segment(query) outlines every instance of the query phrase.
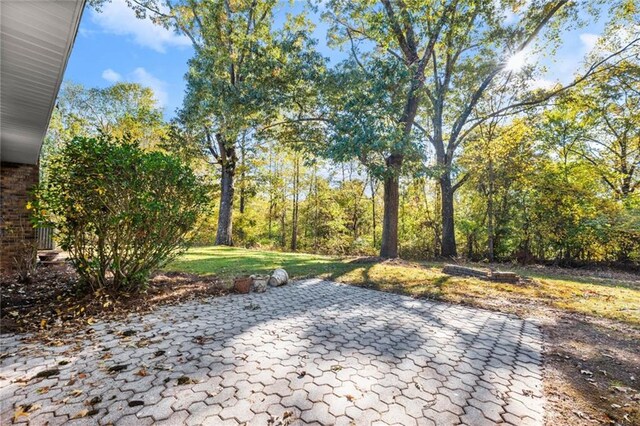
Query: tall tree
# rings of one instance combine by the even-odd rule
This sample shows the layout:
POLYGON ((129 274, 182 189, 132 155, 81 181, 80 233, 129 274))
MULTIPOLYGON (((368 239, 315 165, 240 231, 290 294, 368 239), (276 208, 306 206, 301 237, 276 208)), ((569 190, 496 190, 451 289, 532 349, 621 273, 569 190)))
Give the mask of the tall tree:
MULTIPOLYGON (((388 107, 380 111, 386 116, 383 122, 385 137, 374 136, 370 141, 370 148, 361 142, 358 156, 365 164, 370 161, 366 154, 383 155, 377 165, 369 166, 383 180, 384 198, 383 228, 380 255, 384 257, 398 257, 399 180, 407 154, 415 148, 413 130, 421 99, 420 93, 424 85, 425 70, 431 58, 439 34, 445 25, 448 6, 433 2, 423 2, 410 7, 418 8, 413 15, 404 3, 394 4, 388 0, 382 0, 382 6, 373 1, 357 2, 334 0, 329 3, 327 15, 333 21, 335 33, 342 37, 337 41, 350 44, 352 57, 346 71, 351 74, 358 72, 362 77, 358 81, 368 81, 372 90, 367 94, 376 97, 377 104, 384 104, 388 107), (358 42, 364 40, 375 43, 377 48, 374 52, 360 53, 358 42), (395 111, 388 110, 391 104, 395 105, 395 111), (394 83, 390 81, 392 76, 398 80, 394 83)), ((376 123, 370 122, 365 125, 375 129, 376 123)), ((360 136, 364 136, 371 130, 365 129, 360 136)))
POLYGON ((407 133, 406 126, 398 122, 397 112, 404 102, 405 88, 408 83, 406 76, 396 64, 380 61, 374 58, 368 58, 367 62, 351 60, 343 63, 330 74, 325 97, 328 101, 329 144, 321 151, 335 161, 342 162, 357 159, 366 167, 368 174, 383 182, 384 210, 382 224, 382 238, 380 252, 381 257, 398 257, 398 247, 399 180, 408 168, 421 160, 421 153, 414 133, 407 133), (371 78, 371 74, 379 70, 384 78, 371 78))
POLYGON ((291 16, 280 30, 274 28, 273 10, 278 4, 277 0, 206 1, 184 0, 131 0, 130 4, 142 18, 150 14, 154 21, 186 34, 193 43, 195 50, 187 76, 187 94, 178 118, 194 133, 200 145, 220 171, 220 198, 216 244, 232 245, 232 222, 236 175, 242 138, 253 137, 258 130, 275 117, 279 109, 291 99, 292 86, 301 87, 299 75, 290 68, 313 66, 319 58, 308 54, 311 44, 304 31, 308 23, 302 16, 291 16))
POLYGON ((273 47, 272 14, 276 1, 235 2, 214 1, 210 2, 187 2, 173 5, 170 9, 175 25, 188 34, 196 46, 196 54, 190 61, 190 67, 187 77, 187 94, 179 118, 200 135, 201 146, 220 169, 220 199, 215 244, 233 245, 232 224, 236 171, 238 164, 238 149, 241 142, 261 118, 261 113, 267 96, 268 76, 273 70, 267 63, 273 47))
MULTIPOLYGON (((358 56, 357 43, 363 41, 375 44, 374 53, 383 60, 400 63, 404 68, 409 81, 404 90, 404 105, 398 110, 397 122, 403 126, 404 136, 408 138, 413 128, 421 129, 435 151, 440 183, 442 224, 442 256, 453 256, 457 254, 454 223, 454 193, 464 182, 464 176, 455 182, 454 160, 465 140, 476 126, 496 115, 504 115, 547 100, 554 93, 547 93, 524 100, 517 100, 489 114, 478 113, 478 106, 506 83, 510 71, 514 71, 514 56, 551 48, 560 42, 561 29, 577 20, 578 13, 594 2, 561 0, 553 1, 449 1, 393 2, 389 0, 357 2, 334 0, 329 3, 329 15, 342 36, 342 42, 351 43, 353 55, 358 56), (502 10, 508 10, 514 19, 506 20, 502 10), (421 125, 415 121, 419 115, 425 118, 421 125), (538 36, 544 31, 544 39, 538 36)), ((402 152, 392 152, 387 159, 390 166, 400 168, 403 160, 402 152)), ((391 180, 387 184, 389 194, 384 197, 393 207, 396 197, 396 184, 391 180)), ((604 62, 621 52, 615 53, 598 61, 585 74, 589 74, 604 62)), ((374 72, 370 78, 384 79, 382 72, 374 72)), ((385 220, 393 232, 395 220, 385 220)))

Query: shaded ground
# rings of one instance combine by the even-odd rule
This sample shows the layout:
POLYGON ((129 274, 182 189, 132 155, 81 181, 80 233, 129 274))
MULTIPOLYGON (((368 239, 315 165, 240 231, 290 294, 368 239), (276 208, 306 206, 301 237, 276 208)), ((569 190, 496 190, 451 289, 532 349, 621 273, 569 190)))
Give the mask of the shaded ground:
POLYGON ((597 321, 585 316, 552 312, 541 325, 545 336, 545 393, 551 409, 547 411, 547 424, 577 424, 612 423, 626 425, 640 425, 640 333, 637 329, 609 320, 597 321))
POLYGON ((78 284, 76 275, 68 265, 39 267, 34 277, 26 284, 18 283, 14 277, 0 276, 0 333, 21 332, 40 332, 39 338, 54 339, 67 334, 76 329, 82 329, 100 319, 111 319, 118 318, 134 313, 148 312, 158 305, 169 303, 177 303, 190 299, 223 294, 227 292, 222 282, 215 277, 205 277, 179 272, 155 274, 150 281, 149 287, 144 293, 132 295, 124 294, 115 295, 100 291, 91 293, 78 284))
POLYGON ((233 295, 163 306, 150 313, 132 315, 121 321, 98 321, 56 346, 24 343, 12 334, 1 337, 6 353, 0 363, 1 422, 40 424, 165 424, 224 425, 228 424, 417 425, 538 425, 542 423, 541 335, 534 323, 496 312, 412 298, 316 280, 309 280, 267 290, 263 294, 233 295))

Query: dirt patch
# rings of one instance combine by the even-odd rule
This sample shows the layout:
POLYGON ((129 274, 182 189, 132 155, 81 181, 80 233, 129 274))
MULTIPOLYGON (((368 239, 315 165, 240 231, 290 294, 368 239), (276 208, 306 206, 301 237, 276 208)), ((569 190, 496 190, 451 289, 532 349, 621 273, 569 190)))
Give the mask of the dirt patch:
POLYGON ((524 318, 534 319, 540 326, 544 335, 544 383, 546 403, 545 424, 555 426, 565 426, 607 424, 626 426, 640 425, 640 329, 636 326, 613 320, 557 310, 533 299, 529 300, 500 298, 494 299, 469 298, 464 302, 470 305, 498 311, 512 313, 524 318))
POLYGON ((352 259, 347 263, 356 264, 381 264, 397 266, 416 268, 425 268, 424 266, 417 262, 412 261, 399 258, 384 258, 377 256, 366 256, 364 257, 357 257, 352 259))
POLYGON ((0 291, 1 333, 35 333, 44 338, 53 338, 79 330, 99 320, 109 320, 122 318, 132 313, 143 313, 153 310, 156 305, 175 304, 191 299, 222 295, 228 292, 222 281, 213 276, 201 276, 185 273, 157 273, 151 277, 148 288, 145 292, 133 294, 122 293, 116 294, 102 291, 90 292, 78 283, 78 278, 73 269, 66 265, 59 266, 40 267, 29 283, 18 283, 14 277, 4 276, 0 277, 0 291))
POLYGON ((545 391, 548 403, 547 424, 554 425, 578 425, 601 424, 640 425, 640 331, 633 327, 611 320, 599 320, 576 314, 556 313, 545 320, 542 326, 545 336, 545 391))
POLYGON ((596 267, 566 268, 553 266, 535 265, 530 265, 518 268, 524 273, 541 273, 547 275, 556 275, 560 278, 570 275, 572 278, 579 277, 588 280, 596 279, 616 285, 623 284, 636 289, 640 289, 640 274, 631 272, 622 271, 605 267, 596 267))

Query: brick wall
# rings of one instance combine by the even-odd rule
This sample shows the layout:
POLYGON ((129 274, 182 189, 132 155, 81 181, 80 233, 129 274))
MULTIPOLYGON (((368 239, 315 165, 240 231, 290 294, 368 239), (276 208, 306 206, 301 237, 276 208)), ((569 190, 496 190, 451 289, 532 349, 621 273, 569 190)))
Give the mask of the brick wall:
POLYGON ((35 242, 36 238, 35 229, 32 227, 26 205, 29 200, 29 191, 38 183, 39 169, 37 165, 18 164, 2 162, 0 166, 0 272, 11 272, 15 267, 14 259, 26 252, 24 243, 35 242))

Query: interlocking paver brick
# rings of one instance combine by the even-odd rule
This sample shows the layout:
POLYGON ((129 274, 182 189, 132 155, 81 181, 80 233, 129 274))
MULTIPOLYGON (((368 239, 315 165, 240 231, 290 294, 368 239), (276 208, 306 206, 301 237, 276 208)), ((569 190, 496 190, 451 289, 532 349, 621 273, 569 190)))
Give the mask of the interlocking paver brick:
POLYGON ((161 307, 146 315, 133 315, 121 322, 95 322, 89 335, 78 334, 79 346, 50 347, 22 341, 19 335, 3 335, 0 339, 5 356, 0 362, 0 422, 8 423, 19 404, 33 403, 37 408, 17 424, 145 424, 201 424, 205 425, 264 424, 286 416, 292 424, 401 425, 495 424, 501 422, 540 425, 543 417, 541 335, 536 325, 509 315, 401 296, 316 280, 305 280, 259 294, 233 295, 161 307), (45 379, 29 380, 41 370, 57 367, 60 374, 45 379), (71 421, 74 415, 90 406, 100 411, 96 415, 71 421), (111 373, 106 369, 118 365, 126 366, 120 371, 111 373), (243 309, 252 303, 261 309, 243 309), (122 336, 127 329, 134 332, 130 337, 122 336), (74 388, 83 392, 69 395, 74 388), (65 385, 73 378, 73 386, 65 385))
POLYGON ((476 399, 472 399, 469 404, 483 412, 483 416, 496 423, 502 419, 501 414, 505 411, 500 404, 492 401, 488 402, 482 402, 476 399))
POLYGON ((244 423, 250 420, 253 416, 250 410, 251 403, 247 400, 241 400, 233 406, 227 407, 222 410, 218 415, 223 419, 230 419, 234 418, 240 422, 240 423, 244 423))
POLYGON ((470 426, 492 426, 496 424, 496 422, 492 420, 486 418, 482 410, 472 406, 467 406, 469 407, 465 407, 465 414, 460 417, 462 424, 470 426))
POLYGON ((301 418, 304 422, 312 422, 316 421, 322 424, 326 424, 326 425, 335 423, 335 418, 329 411, 329 406, 323 402, 315 403, 310 410, 306 410, 302 413, 301 418))
POLYGON ((150 417, 157 421, 168 419, 173 413, 172 406, 177 400, 173 397, 168 398, 164 398, 156 404, 151 406, 147 406, 142 409, 137 413, 136 413, 139 418, 150 417))

